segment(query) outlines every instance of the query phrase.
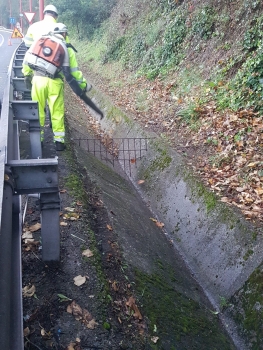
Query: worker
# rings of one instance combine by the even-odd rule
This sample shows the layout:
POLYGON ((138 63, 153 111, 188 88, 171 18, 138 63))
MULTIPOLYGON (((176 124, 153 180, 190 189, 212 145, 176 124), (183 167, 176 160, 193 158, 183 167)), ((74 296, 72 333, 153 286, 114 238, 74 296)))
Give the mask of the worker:
POLYGON ((56 7, 53 5, 47 5, 44 9, 43 13, 44 15, 44 19, 34 23, 30 26, 29 27, 25 36, 24 39, 25 46, 28 48, 32 45, 34 41, 40 38, 41 36, 46 34, 53 30, 56 24, 58 16, 58 12, 56 7))
POLYGON ((41 142, 44 138, 45 111, 44 111, 46 100, 49 106, 53 133, 57 151, 63 151, 65 147, 64 142, 65 135, 64 116, 64 77, 74 92, 87 104, 92 108, 103 118, 103 114, 97 106, 89 99, 85 93, 87 90, 87 83, 82 73, 78 68, 76 57, 73 48, 66 43, 67 31, 67 27, 62 23, 58 23, 52 32, 43 36, 33 44, 27 52, 24 58, 22 71, 25 77, 33 70, 34 74, 32 81, 32 93, 31 91, 32 100, 38 101, 41 132, 41 142))
MULTIPOLYGON (((34 41, 39 39, 42 35, 46 34, 53 30, 56 24, 58 16, 58 12, 57 8, 53 5, 48 5, 44 8, 43 12, 44 16, 43 20, 41 20, 30 25, 24 38, 24 42, 26 47, 28 48, 32 45, 34 41)), ((33 70, 29 75, 29 68, 28 66, 27 73, 27 74, 25 78, 25 84, 27 89, 31 91, 32 85, 33 70)))

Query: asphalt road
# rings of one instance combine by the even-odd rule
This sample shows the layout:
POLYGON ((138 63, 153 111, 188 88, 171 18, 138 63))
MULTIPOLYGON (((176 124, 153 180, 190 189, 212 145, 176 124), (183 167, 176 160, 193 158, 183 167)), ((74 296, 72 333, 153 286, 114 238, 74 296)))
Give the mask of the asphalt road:
POLYGON ((11 39, 12 31, 11 29, 3 29, 3 27, 0 27, 0 58, 1 56, 0 65, 0 100, 2 101, 3 94, 4 92, 4 88, 6 83, 7 75, 8 70, 11 59, 14 52, 21 42, 21 39, 11 39))

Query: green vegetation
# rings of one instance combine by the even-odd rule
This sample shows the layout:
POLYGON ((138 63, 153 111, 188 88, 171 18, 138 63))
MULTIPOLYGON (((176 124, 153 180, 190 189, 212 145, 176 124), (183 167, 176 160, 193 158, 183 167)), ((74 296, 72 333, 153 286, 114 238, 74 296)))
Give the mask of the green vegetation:
MULTIPOLYGON (((110 74, 107 65, 111 65, 112 74, 115 74, 114 84, 121 83, 121 70, 128 69, 134 78, 143 76, 151 80, 157 77, 167 81, 169 76, 174 73, 176 83, 171 92, 176 98, 187 97, 176 115, 181 117, 186 123, 193 125, 193 129, 198 130, 198 108, 209 101, 215 101, 218 110, 230 109, 235 110, 250 108, 261 112, 263 108, 262 94, 263 90, 263 69, 262 58, 263 54, 262 29, 263 16, 260 12, 258 1, 244 1, 233 7, 230 15, 228 4, 221 4, 219 9, 217 2, 204 3, 199 6, 184 2, 154 1, 144 0, 140 7, 138 1, 130 2, 123 13, 111 3, 111 7, 107 8, 103 5, 101 11, 104 22, 97 21, 92 34, 92 40, 80 50, 81 61, 89 64, 92 69, 106 75, 110 74), (222 52, 222 59, 210 66, 209 77, 203 78, 203 70, 208 68, 201 64, 193 66, 189 58, 194 53, 197 59, 208 47, 212 47, 211 56, 218 51, 222 52), (234 38, 239 28, 246 28, 241 34, 241 42, 232 42, 229 36, 226 41, 226 35, 230 31, 234 38), (112 10, 110 20, 105 17, 112 10), (234 24, 231 18, 235 20, 234 24)), ((138 106, 142 111, 147 110, 148 106, 143 100, 143 91, 138 106)), ((78 32, 73 27, 72 36, 78 32)), ((65 16, 71 16, 66 10, 65 16)))
POLYGON ((261 266, 254 271, 242 289, 237 293, 238 299, 235 297, 230 300, 234 307, 231 312, 234 316, 238 324, 243 324, 244 330, 245 328, 246 335, 251 335, 252 342, 251 349, 254 350, 260 349, 262 345, 262 341, 261 332, 263 325, 263 271, 261 266))
POLYGON ((60 14, 59 21, 66 23, 70 28, 72 33, 76 33, 79 39, 86 39, 91 36, 94 32, 110 15, 112 9, 116 2, 115 0, 107 1, 109 0, 99 0, 101 1, 93 0, 86 1, 74 0, 57 0, 55 4, 58 9, 60 14))
POLYGON ((198 34, 201 38, 205 39, 209 39, 212 35, 214 31, 216 16, 217 15, 215 11, 212 7, 205 5, 204 7, 200 7, 196 13, 193 19, 192 26, 192 31, 194 34, 198 34))
POLYGON ((162 171, 169 167, 170 164, 172 160, 171 156, 168 153, 166 149, 161 148, 157 148, 156 153, 157 151, 157 155, 156 158, 152 161, 144 172, 143 177, 144 179, 151 178, 155 171, 162 171))
MULTIPOLYGON (((183 294, 177 291, 173 285, 176 281, 167 279, 164 275, 168 273, 169 267, 160 267, 157 260, 157 268, 160 271, 150 275, 145 274, 137 270, 136 273, 136 286, 138 291, 141 296, 140 301, 143 305, 143 312, 148 315, 150 335, 157 335, 160 339, 156 345, 151 344, 152 349, 172 349, 172 343, 175 349, 186 349, 193 348, 206 350, 208 349, 229 350, 234 349, 224 334, 219 331, 217 325, 218 323, 217 316, 198 303, 190 299, 183 294)), ((171 272, 171 279, 173 274, 171 272)))

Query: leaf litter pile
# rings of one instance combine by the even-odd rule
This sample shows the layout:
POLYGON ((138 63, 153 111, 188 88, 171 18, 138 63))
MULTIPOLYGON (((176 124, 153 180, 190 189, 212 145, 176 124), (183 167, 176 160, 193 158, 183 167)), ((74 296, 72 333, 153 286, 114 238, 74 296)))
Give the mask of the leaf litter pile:
MULTIPOLYGON (((122 74, 123 83, 121 89, 115 88, 113 83, 107 87, 107 80, 92 72, 92 78, 100 89, 110 96, 114 103, 144 127, 146 131, 153 131, 168 141, 170 145, 185 157, 189 165, 207 187, 217 194, 221 201, 240 209, 246 219, 259 226, 263 220, 263 188, 262 184, 263 176, 263 116, 250 110, 243 110, 236 112, 231 111, 217 112, 216 105, 213 101, 194 109, 194 116, 187 118, 182 117, 180 111, 184 109, 185 103, 193 101, 194 97, 183 96, 179 97, 174 94, 175 81, 164 82, 158 79, 152 82, 141 77, 131 81, 128 75, 122 74), (139 95, 144 96, 143 104, 138 102, 139 95)), ((98 124, 90 120, 94 131, 101 134, 98 124)))
POLYGON ((263 203, 262 199, 263 191, 262 183, 263 177, 263 161, 262 157, 263 137, 262 133, 263 127, 263 117, 251 111, 244 110, 236 113, 229 112, 223 115, 216 113, 215 110, 206 108, 201 119, 201 125, 197 135, 192 135, 192 143, 198 145, 212 143, 214 152, 209 158, 199 157, 196 166, 197 171, 211 189, 219 195, 222 201, 238 207, 242 212, 247 220, 259 223, 263 221, 263 203))

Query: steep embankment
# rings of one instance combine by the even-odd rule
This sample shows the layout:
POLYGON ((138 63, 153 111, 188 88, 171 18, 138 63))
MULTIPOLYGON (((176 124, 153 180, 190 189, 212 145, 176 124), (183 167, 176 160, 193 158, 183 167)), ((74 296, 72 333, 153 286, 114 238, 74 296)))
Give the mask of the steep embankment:
MULTIPOLYGON (((243 284, 255 267, 262 262, 260 253, 263 211, 262 198, 263 191, 262 150, 263 141, 261 134, 263 123, 261 112, 262 107, 261 90, 261 28, 263 5, 261 1, 187 1, 179 2, 119 1, 110 18, 88 44, 79 44, 79 60, 88 77, 99 90, 109 96, 116 107, 107 107, 107 120, 114 125, 109 132, 114 135, 114 130, 123 117, 123 113, 140 125, 144 132, 152 131, 168 142, 170 146, 180 153, 196 175, 202 180, 204 186, 216 194, 220 200, 239 210, 251 226, 245 240, 237 238, 235 251, 239 251, 239 257, 234 259, 229 251, 228 259, 229 267, 236 264, 236 275, 246 273, 239 279, 240 289, 236 283, 231 299, 221 298, 220 310, 237 321, 249 340, 249 348, 259 348, 263 345, 259 335, 262 325, 262 304, 261 288, 262 268, 257 269, 244 286, 243 284), (250 269, 245 269, 250 264, 250 269)), ((234 235, 230 224, 224 238, 226 247, 234 235)), ((94 132, 101 133, 99 125, 95 123, 94 132)), ((226 269, 218 279, 223 280, 226 269)), ((235 236, 242 233, 235 231, 235 236)))

